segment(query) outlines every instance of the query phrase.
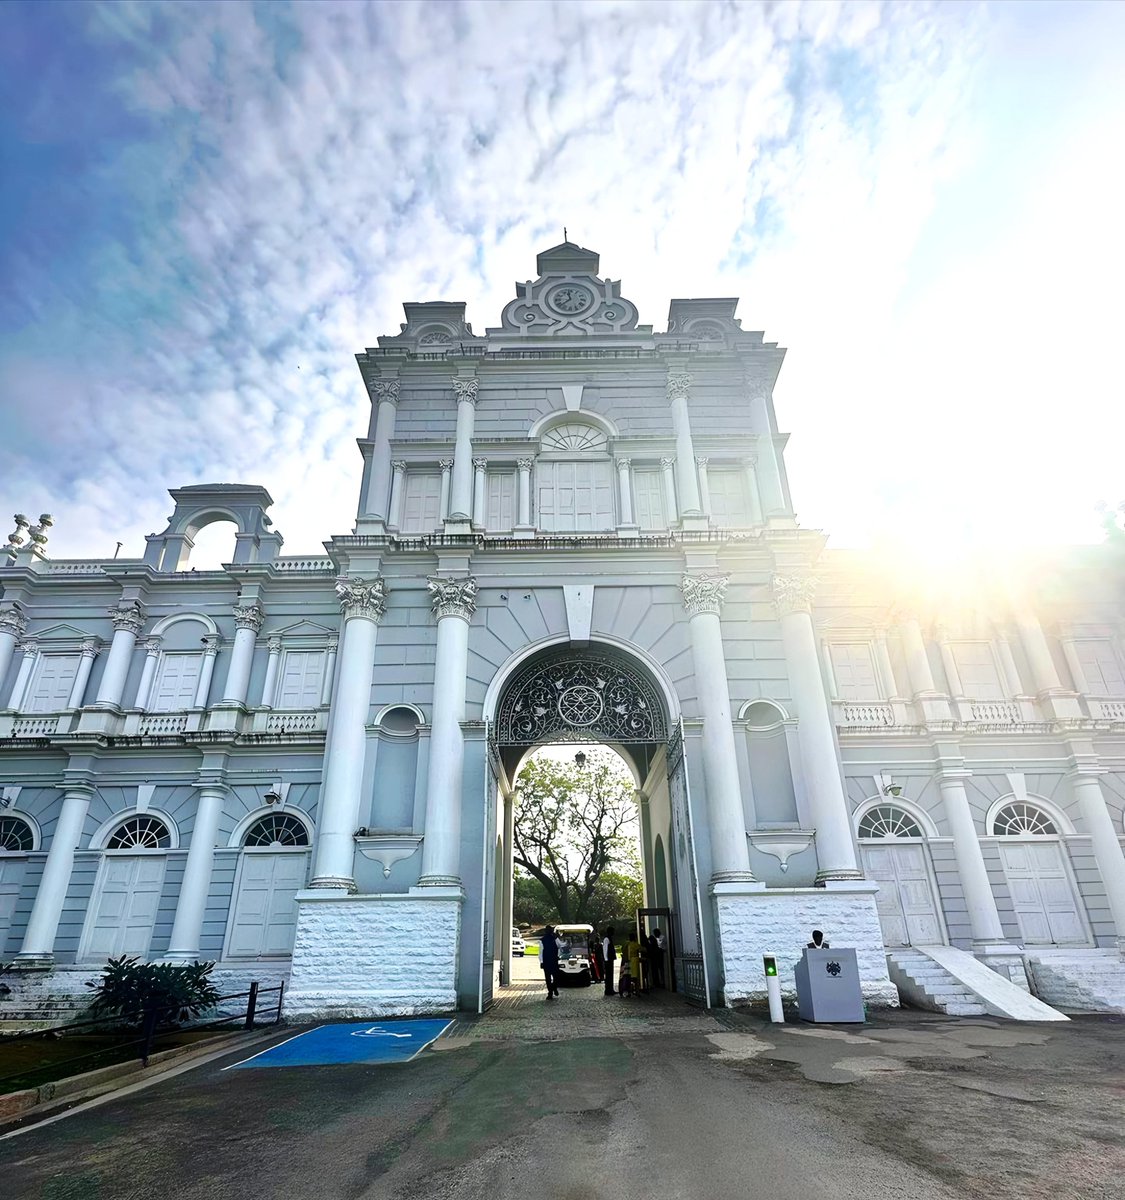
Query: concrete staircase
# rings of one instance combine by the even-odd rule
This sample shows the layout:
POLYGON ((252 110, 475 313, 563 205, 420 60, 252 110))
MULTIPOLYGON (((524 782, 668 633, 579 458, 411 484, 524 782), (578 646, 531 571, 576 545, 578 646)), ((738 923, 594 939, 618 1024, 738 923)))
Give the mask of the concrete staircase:
POLYGON ((1125 961, 1115 949, 1026 949, 1026 957, 1035 993, 1047 1003, 1063 1011, 1080 1012, 1125 1013, 1125 961))
POLYGON ((889 975, 905 1001, 918 1008, 960 1016, 986 1016, 988 1011, 974 992, 958 980, 946 969, 925 954, 912 948, 887 953, 889 975))

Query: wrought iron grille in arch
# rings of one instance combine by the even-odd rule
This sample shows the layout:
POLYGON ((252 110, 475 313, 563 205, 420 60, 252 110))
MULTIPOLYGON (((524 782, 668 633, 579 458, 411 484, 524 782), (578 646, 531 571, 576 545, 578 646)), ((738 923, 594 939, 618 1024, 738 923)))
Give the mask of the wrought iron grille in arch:
POLYGON ((502 701, 497 724, 497 742, 508 745, 532 745, 551 738, 570 740, 578 738, 605 739, 629 743, 666 741, 668 736, 663 706, 655 688, 639 670, 624 659, 607 652, 567 651, 565 655, 530 663, 511 682, 502 701))

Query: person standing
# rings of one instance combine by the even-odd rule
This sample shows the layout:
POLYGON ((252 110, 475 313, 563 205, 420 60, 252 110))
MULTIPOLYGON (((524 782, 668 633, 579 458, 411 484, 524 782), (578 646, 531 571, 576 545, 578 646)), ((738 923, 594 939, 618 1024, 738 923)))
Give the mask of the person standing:
POLYGON ((615 994, 614 987, 614 965, 616 958, 613 927, 609 926, 603 931, 602 948, 602 954, 604 966, 605 996, 611 996, 615 994))
POLYGON ((654 984, 659 988, 665 988, 664 954, 665 956, 666 939, 660 929, 656 928, 653 932, 651 942, 654 984))
POLYGON ((560 944, 553 927, 548 924, 544 929, 540 941, 539 961, 544 974, 547 991, 547 999, 551 1000, 559 995, 558 986, 559 958, 560 944))

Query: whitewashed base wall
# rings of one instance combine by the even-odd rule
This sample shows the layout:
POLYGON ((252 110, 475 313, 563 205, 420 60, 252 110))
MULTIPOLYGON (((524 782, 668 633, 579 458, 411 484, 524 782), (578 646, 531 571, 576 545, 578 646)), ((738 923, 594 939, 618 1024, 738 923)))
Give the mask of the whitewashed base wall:
POLYGON ((423 888, 408 893, 353 895, 326 889, 298 893, 298 918, 289 987, 285 997, 284 1016, 291 1021, 330 1018, 360 1018, 449 1012, 457 1008, 457 961, 463 896, 459 889, 423 888))
POLYGON ((865 881, 832 881, 824 888, 766 889, 719 883, 712 888, 723 963, 723 1001, 730 1007, 766 997, 763 954, 775 954, 783 996, 796 998, 794 970, 814 929, 820 929, 833 948, 855 948, 865 1001, 875 1006, 899 1007, 899 995, 888 974, 886 956, 875 901, 876 885, 865 881))

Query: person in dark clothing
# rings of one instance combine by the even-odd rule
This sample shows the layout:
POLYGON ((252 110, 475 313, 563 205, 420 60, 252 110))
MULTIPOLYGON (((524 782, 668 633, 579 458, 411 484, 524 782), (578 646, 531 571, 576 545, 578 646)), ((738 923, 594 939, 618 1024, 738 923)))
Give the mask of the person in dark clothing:
POLYGON ((827 949, 831 946, 824 938, 822 931, 818 930, 812 930, 812 940, 807 944, 807 948, 827 949))
POLYGON ((592 982, 601 982, 604 974, 604 962, 601 941, 592 930, 588 938, 587 950, 592 976, 592 982))
POLYGON ((614 931, 612 925, 603 931, 602 948, 602 954, 604 965, 605 995, 610 996, 615 995, 614 982, 614 966, 616 958, 616 952, 614 942, 614 931))
POLYGON ((544 929, 540 942, 540 964, 544 974, 547 991, 547 1000, 553 999, 559 995, 558 984, 559 960, 559 942, 553 926, 547 925, 544 929))

